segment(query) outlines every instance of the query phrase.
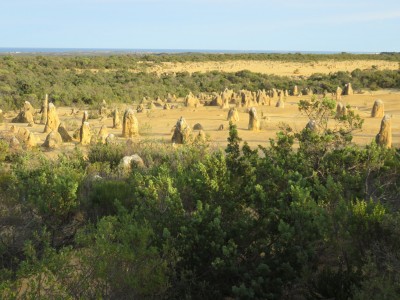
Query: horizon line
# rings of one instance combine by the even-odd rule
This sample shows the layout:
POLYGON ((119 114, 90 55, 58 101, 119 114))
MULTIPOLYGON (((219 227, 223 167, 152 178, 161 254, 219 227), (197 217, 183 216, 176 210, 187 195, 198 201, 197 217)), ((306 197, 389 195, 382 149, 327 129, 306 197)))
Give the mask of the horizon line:
POLYGON ((127 48, 123 48, 83 47, 0 47, 0 53, 20 54, 25 53, 59 53, 82 52, 89 52, 93 53, 98 52, 116 52, 149 53, 166 53, 170 54, 175 53, 212 53, 231 54, 236 53, 247 54, 297 54, 295 53, 304 54, 342 54, 340 53, 349 54, 378 54, 387 52, 390 53, 400 53, 396 51, 344 51, 334 50, 330 51, 318 50, 262 50, 216 49, 202 49, 180 48, 127 48))

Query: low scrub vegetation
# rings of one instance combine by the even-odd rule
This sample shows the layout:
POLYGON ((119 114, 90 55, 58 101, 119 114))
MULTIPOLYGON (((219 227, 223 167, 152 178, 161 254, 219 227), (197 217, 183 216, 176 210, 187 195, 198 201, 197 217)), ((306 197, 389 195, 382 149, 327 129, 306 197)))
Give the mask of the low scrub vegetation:
POLYGON ((317 120, 317 130, 305 129, 297 133, 285 125, 274 139, 254 150, 239 138, 236 127, 231 124, 227 148, 223 151, 211 150, 206 144, 186 145, 177 148, 143 143, 126 146, 91 146, 87 156, 75 151, 51 160, 36 153, 16 153, 1 144, 0 201, 0 294, 2 299, 144 299, 152 298, 179 299, 221 299, 226 298, 251 299, 397 299, 400 294, 400 250, 399 213, 400 163, 398 150, 379 147, 374 143, 362 148, 351 144, 351 133, 361 127, 362 121, 351 110, 346 117, 335 118, 334 102, 328 99, 300 102, 299 110, 312 117, 317 111, 327 117, 317 120), (129 172, 121 173, 117 164, 121 158, 136 152, 143 158, 145 167, 131 167, 129 172), (325 125, 329 121, 337 122, 336 131, 329 130, 325 125))
POLYGON ((352 72, 340 72, 329 74, 315 74, 307 78, 296 78, 261 74, 244 71, 230 73, 214 71, 203 73, 193 73, 183 72, 159 75, 145 72, 146 61, 174 61, 174 59, 200 61, 204 61, 216 59, 280 59, 290 61, 302 60, 327 59, 380 59, 400 61, 399 56, 395 54, 369 55, 371 56, 345 54, 332 56, 292 54, 283 55, 273 54, 237 55, 214 55, 188 54, 186 55, 158 55, 140 56, 130 55, 108 56, 0 56, 0 105, 3 110, 16 109, 22 106, 24 101, 30 101, 35 107, 39 107, 45 94, 49 94, 50 100, 57 106, 99 105, 104 100, 110 103, 120 102, 131 103, 138 103, 145 97, 156 98, 174 94, 179 97, 185 97, 190 91, 196 94, 202 92, 218 92, 227 88, 236 90, 247 89, 252 91, 275 88, 291 90, 296 84, 300 91, 304 88, 311 88, 314 92, 321 93, 325 91, 335 92, 337 87, 351 82, 356 91, 363 88, 375 89, 384 88, 400 88, 400 70, 378 70, 374 68, 367 70, 356 69, 352 72), (132 72, 132 68, 140 72, 132 72))

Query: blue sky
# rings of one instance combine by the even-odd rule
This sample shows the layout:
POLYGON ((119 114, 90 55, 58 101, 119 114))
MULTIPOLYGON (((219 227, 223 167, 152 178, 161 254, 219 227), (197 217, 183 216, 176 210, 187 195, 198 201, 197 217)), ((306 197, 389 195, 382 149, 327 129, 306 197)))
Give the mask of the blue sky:
POLYGON ((97 48, 190 49, 263 50, 320 51, 352 51, 367 52, 400 51, 400 0, 384 0, 378 1, 362 0, 220 0, 2 0, 0 6, 0 47, 97 48))

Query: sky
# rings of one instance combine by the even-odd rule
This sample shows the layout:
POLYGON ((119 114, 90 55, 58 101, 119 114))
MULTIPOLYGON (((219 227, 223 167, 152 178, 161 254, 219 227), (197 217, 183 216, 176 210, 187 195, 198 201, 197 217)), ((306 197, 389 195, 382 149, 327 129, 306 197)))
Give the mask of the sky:
POLYGON ((400 51, 400 0, 215 0, 0 0, 0 47, 75 48, 152 49, 245 50, 326 51, 367 52, 400 51))

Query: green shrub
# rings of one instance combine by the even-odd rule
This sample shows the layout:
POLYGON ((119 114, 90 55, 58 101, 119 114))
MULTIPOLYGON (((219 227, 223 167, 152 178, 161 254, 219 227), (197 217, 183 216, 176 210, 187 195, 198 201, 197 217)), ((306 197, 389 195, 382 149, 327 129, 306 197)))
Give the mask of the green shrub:
POLYGON ((115 169, 117 167, 121 160, 125 155, 126 146, 119 144, 98 144, 90 146, 88 157, 88 161, 92 164, 96 162, 101 162, 109 164, 111 169, 115 169))

